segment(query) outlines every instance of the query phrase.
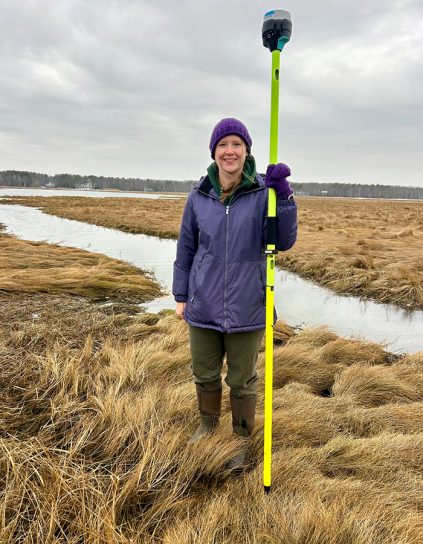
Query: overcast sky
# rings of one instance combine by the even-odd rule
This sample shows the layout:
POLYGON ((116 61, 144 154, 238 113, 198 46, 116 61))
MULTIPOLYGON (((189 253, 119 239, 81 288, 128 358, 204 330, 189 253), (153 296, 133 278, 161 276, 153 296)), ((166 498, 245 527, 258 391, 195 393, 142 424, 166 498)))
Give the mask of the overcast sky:
POLYGON ((291 165, 293 181, 377 183, 423 186, 423 2, 419 0, 336 0, 271 2, 251 0, 0 0, 0 169, 28 170, 52 174, 64 172, 112 176, 186 180, 201 177, 210 162, 208 146, 211 130, 222 117, 232 116, 243 120, 250 132, 259 171, 264 171, 268 163, 271 54, 261 43, 262 15, 270 9, 288 9, 292 14, 293 36, 281 55, 279 160, 291 165))

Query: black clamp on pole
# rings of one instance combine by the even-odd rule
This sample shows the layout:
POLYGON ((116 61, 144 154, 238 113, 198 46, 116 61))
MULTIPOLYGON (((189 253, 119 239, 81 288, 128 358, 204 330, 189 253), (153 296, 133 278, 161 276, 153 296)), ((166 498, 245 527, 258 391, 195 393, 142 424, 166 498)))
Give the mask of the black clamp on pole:
MULTIPOLYGON (((266 246, 272 245, 276 247, 277 235, 277 217, 267 217, 267 227, 266 246)), ((264 249, 261 254, 267 255, 274 254, 276 255, 279 251, 276 249, 264 249)))

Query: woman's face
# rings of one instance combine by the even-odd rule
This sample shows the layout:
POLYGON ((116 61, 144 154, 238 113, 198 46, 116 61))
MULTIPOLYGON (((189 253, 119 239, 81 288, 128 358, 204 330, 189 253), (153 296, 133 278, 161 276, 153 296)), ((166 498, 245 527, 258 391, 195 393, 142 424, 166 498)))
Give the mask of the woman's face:
POLYGON ((235 135, 229 135, 229 136, 222 138, 218 143, 216 147, 214 159, 220 171, 230 174, 231 176, 241 174, 243 169, 244 163, 247 156, 247 150, 246 145, 242 139, 235 135))

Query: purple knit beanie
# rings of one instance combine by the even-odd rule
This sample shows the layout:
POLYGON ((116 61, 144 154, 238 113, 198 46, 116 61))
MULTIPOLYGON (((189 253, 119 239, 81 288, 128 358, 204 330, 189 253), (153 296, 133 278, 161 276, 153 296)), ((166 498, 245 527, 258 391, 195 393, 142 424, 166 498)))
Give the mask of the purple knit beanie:
POLYGON ((230 135, 238 135, 245 143, 247 148, 247 152, 250 153, 252 144, 252 140, 245 125, 240 121, 234 118, 223 118, 215 127, 212 133, 209 145, 211 156, 214 159, 215 150, 218 142, 223 138, 230 135))

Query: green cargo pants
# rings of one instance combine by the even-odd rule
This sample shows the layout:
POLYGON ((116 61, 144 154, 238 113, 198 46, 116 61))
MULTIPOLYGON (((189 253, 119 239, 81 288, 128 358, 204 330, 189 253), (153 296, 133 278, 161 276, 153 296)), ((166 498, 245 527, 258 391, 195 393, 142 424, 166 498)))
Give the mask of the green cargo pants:
POLYGON ((190 325, 189 331, 193 378, 198 389, 205 392, 218 390, 222 387, 221 374, 225 354, 226 354, 227 370, 225 381, 230 388, 233 395, 238 398, 247 398, 256 396, 257 390, 257 380, 256 363, 261 342, 265 328, 253 331, 227 334, 213 329, 194 327, 190 325))

